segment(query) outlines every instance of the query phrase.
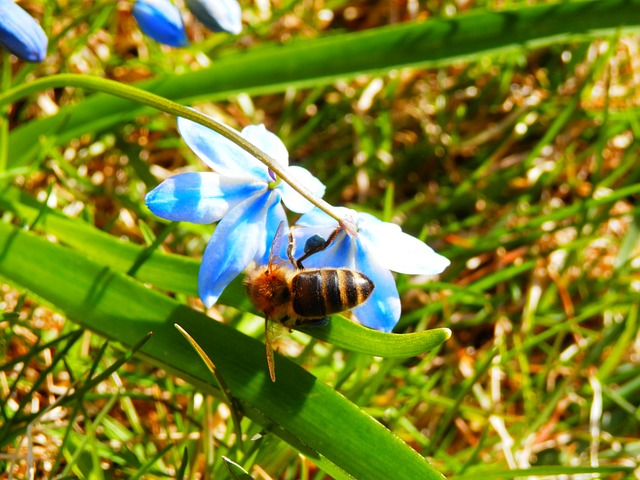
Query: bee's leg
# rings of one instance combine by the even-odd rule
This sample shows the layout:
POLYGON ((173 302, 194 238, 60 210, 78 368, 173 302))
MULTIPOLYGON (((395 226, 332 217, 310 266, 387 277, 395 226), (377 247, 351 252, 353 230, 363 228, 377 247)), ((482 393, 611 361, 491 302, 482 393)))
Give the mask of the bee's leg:
POLYGON ((296 326, 313 327, 319 327, 327 325, 329 322, 329 317, 321 317, 323 318, 304 319, 300 319, 296 322, 296 326))
POLYGON ((290 228, 288 233, 289 237, 289 241, 286 252, 287 252, 288 259, 289 259, 291 263, 293 268, 296 268, 297 264, 294 257, 295 247, 295 240, 292 232, 292 228, 290 228))
POLYGON ((270 377, 272 382, 276 381, 275 371, 274 348, 273 343, 271 339, 270 322, 268 318, 265 321, 265 338, 266 356, 270 377))
MULTIPOLYGON (((302 262, 311 256, 326 249, 335 239, 339 233, 342 228, 341 226, 338 226, 331 234, 327 240, 323 242, 318 242, 307 249, 305 245, 305 252, 295 263, 298 269, 304 269, 302 262)), ((292 236, 291 231, 290 234, 292 236)))
POLYGON ((280 318, 279 322, 282 326, 288 329, 289 333, 291 333, 294 327, 297 326, 299 319, 293 318, 293 319, 288 316, 287 316, 280 318))
POLYGON ((322 317, 324 318, 314 319, 312 321, 308 322, 308 326, 315 327, 319 327, 327 325, 329 322, 329 317, 322 317))

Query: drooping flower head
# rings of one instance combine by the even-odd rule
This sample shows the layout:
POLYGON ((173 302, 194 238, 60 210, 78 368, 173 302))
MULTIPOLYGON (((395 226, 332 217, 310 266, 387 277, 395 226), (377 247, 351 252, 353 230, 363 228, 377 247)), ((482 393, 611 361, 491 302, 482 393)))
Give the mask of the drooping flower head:
MULTIPOLYGON (((450 264, 449 260, 435 252, 423 242, 403 232, 398 225, 381 221, 369 214, 358 212, 339 206, 336 210, 342 216, 351 216, 357 227, 357 236, 352 236, 341 230, 333 242, 323 251, 310 256, 304 263, 305 268, 332 267, 336 268, 345 267, 364 273, 375 284, 375 288, 367 301, 352 310, 359 322, 368 327, 387 332, 391 331, 399 320, 401 311, 399 296, 394 278, 390 270, 401 273, 424 275, 434 275, 440 273, 450 264)), ((317 208, 305 214, 294 225, 294 235, 298 246, 303 246, 308 242, 316 242, 316 234, 327 240, 338 225, 337 221, 317 208)))
MULTIPOLYGON (((203 224, 219 222, 205 250, 199 273, 199 294, 204 304, 209 307, 215 303, 226 286, 253 261, 259 264, 267 264, 270 247, 280 222, 287 222, 282 201, 292 212, 303 213, 312 209, 312 204, 285 183, 279 181, 271 171, 254 157, 228 139, 204 126, 183 118, 178 118, 178 127, 181 135, 193 152, 215 172, 191 173, 179 174, 164 181, 147 195, 146 202, 150 210, 158 216, 171 220, 203 224)), ((281 140, 262 125, 244 127, 240 135, 266 153, 287 169, 289 174, 320 198, 324 193, 325 186, 305 169, 297 166, 288 166, 288 152, 281 140)))
POLYGON ((31 62, 41 62, 45 59, 47 51, 48 41, 46 34, 39 24, 24 10, 11 0, 0 0, 0 45, 1 45, 20 59, 31 62))
POLYGON ((180 12, 177 7, 168 0, 137 0, 132 9, 132 13, 142 31, 147 35, 157 41, 164 44, 175 47, 180 47, 188 45, 188 41, 182 18, 180 12))

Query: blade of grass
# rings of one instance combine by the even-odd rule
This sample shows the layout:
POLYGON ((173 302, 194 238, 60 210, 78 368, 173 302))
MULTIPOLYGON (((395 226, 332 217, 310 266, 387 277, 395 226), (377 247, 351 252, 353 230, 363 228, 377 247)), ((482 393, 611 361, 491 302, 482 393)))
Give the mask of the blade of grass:
POLYGON ((186 471, 188 464, 188 453, 189 453, 187 448, 184 448, 182 457, 180 465, 178 470, 176 474, 176 479, 182 480, 182 479, 186 478, 186 471))
POLYGON ((238 464, 226 457, 224 455, 222 458, 227 471, 231 477, 235 480, 252 480, 252 477, 238 464))
MULTIPOLYGON (((29 425, 54 408, 76 402, 78 398, 82 398, 86 393, 107 378, 132 357, 149 339, 151 335, 147 334, 134 344, 124 355, 103 371, 94 377, 90 377, 86 383, 76 387, 72 394, 68 394, 70 390, 56 400, 57 401, 46 409, 31 413, 25 414, 9 423, 0 430, 0 444, 6 444, 25 432, 29 425)), ((54 358, 54 363, 60 361, 64 361, 65 355, 69 348, 59 350, 54 358)), ((46 379, 46 372, 42 372, 38 378, 46 379)), ((82 330, 73 332, 79 336, 83 334, 82 330)), ((91 373, 97 365, 97 359, 92 366, 91 373)))
MULTIPOLYGON (((93 468, 92 472, 96 474, 96 468, 99 468, 100 463, 95 451, 92 447, 96 440, 95 437, 96 429, 101 425, 102 421, 111 410, 119 398, 118 394, 111 396, 111 397, 93 420, 88 424, 88 428, 85 429, 84 434, 81 441, 74 445, 74 449, 73 453, 69 459, 67 464, 61 474, 63 476, 71 473, 78 460, 89 450, 91 455, 93 468)), ((85 417, 85 423, 89 422, 85 417)), ((98 472, 102 478, 102 472, 98 472)))
POLYGON ((437 450, 439 443, 449 429, 464 399, 468 393, 473 387, 481 376, 485 375, 487 371, 493 362, 494 357, 499 353, 494 349, 485 356, 482 363, 477 366, 474 376, 465 380, 460 390, 457 394, 451 407, 447 409, 446 413, 438 424, 438 426, 433 436, 430 440, 430 444, 422 450, 426 454, 437 450))
POLYGON ((217 371, 214 364, 204 351, 187 331, 177 324, 174 324, 175 328, 181 333, 194 349, 210 371, 217 383, 223 400, 227 403, 231 411, 232 419, 240 450, 242 450, 242 432, 239 411, 239 407, 227 385, 224 380, 217 371))
POLYGON ((175 447, 170 443, 154 454, 145 464, 141 465, 134 475, 129 478, 132 480, 136 480, 143 477, 155 463, 165 455, 169 451, 175 447))
MULTIPOLYGON (((291 42, 287 45, 261 46, 235 55, 229 54, 217 59, 211 68, 185 74, 162 77, 139 84, 142 88, 184 104, 200 99, 221 100, 239 93, 263 94, 283 91, 287 89, 328 84, 340 78, 351 78, 363 73, 379 73, 407 66, 431 67, 480 58, 485 55, 545 46, 564 41, 583 40, 605 35, 636 32, 640 24, 640 0, 593 0, 587 1, 543 4, 500 11, 478 11, 452 18, 431 18, 427 21, 406 23, 359 32, 291 42)), ((116 124, 142 116, 151 110, 105 95, 94 95, 89 99, 64 109, 54 116, 29 123, 11 132, 7 160, 10 167, 23 166, 40 148, 34 138, 55 135, 57 144, 63 144, 80 135, 112 128, 116 124)), ((18 100, 13 96, 0 94, 0 106, 18 100)))
POLYGON ((502 470, 494 470, 483 469, 475 472, 457 476, 449 477, 455 480, 475 480, 479 479, 494 480, 505 480, 519 477, 551 475, 569 475, 590 474, 599 475, 603 478, 607 478, 611 475, 618 473, 631 473, 634 467, 624 466, 603 466, 599 467, 579 466, 574 467, 556 466, 541 466, 524 469, 502 470))
POLYGON ((618 331, 608 339, 610 349, 604 361, 598 370, 598 377, 603 383, 608 384, 607 380, 623 360, 625 353, 634 339, 638 332, 638 318, 639 308, 637 304, 631 306, 629 313, 624 321, 624 328, 621 333, 618 331))
POLYGON ((116 338, 125 345, 153 330, 153 339, 142 347, 141 354, 148 361, 178 375, 208 393, 219 395, 219 391, 209 383, 210 373, 190 346, 176 340, 175 322, 188 329, 214 363, 247 415, 262 424, 274 426, 273 432, 296 448, 325 472, 337 478, 399 478, 397 465, 402 465, 403 478, 443 478, 427 461, 382 426, 343 397, 286 358, 278 359, 279 381, 275 384, 270 381, 265 365, 264 348, 262 344, 175 301, 145 287, 134 280, 86 258, 78 253, 34 235, 0 222, 0 274, 12 283, 26 289, 64 313, 72 320, 108 338, 116 338), (362 450, 362 438, 367 438, 367 449, 362 450))

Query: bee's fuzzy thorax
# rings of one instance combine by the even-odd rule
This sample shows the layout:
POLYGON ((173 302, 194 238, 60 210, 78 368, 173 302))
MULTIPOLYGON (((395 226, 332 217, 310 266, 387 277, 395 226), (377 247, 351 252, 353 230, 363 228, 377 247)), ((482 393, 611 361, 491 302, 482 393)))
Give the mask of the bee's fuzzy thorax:
POLYGON ((289 285, 290 283, 289 278, 294 272, 282 267, 266 267, 253 270, 245 277, 245 283, 249 297, 259 311, 264 312, 266 316, 272 319, 277 320, 290 316, 291 312, 289 307, 291 294, 289 285))

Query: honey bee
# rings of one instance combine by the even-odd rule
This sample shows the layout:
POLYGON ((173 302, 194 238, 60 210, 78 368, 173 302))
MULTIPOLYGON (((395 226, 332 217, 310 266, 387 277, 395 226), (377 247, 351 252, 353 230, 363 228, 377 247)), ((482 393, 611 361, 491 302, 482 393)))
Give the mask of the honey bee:
POLYGON ((305 245, 305 253, 297 260, 293 258, 294 248, 293 234, 289 230, 289 243, 287 247, 287 255, 291 268, 279 255, 285 222, 281 222, 272 243, 268 265, 257 268, 247 274, 245 282, 249 298, 253 303, 265 316, 265 333, 266 355, 271 380, 275 382, 274 349, 271 335, 270 322, 275 322, 289 329, 303 325, 318 325, 326 323, 328 315, 339 313, 354 308, 367 300, 374 288, 374 283, 361 272, 345 268, 327 268, 305 269, 302 262, 310 256, 327 248, 339 233, 339 228, 325 241, 318 241, 318 237, 305 245))

